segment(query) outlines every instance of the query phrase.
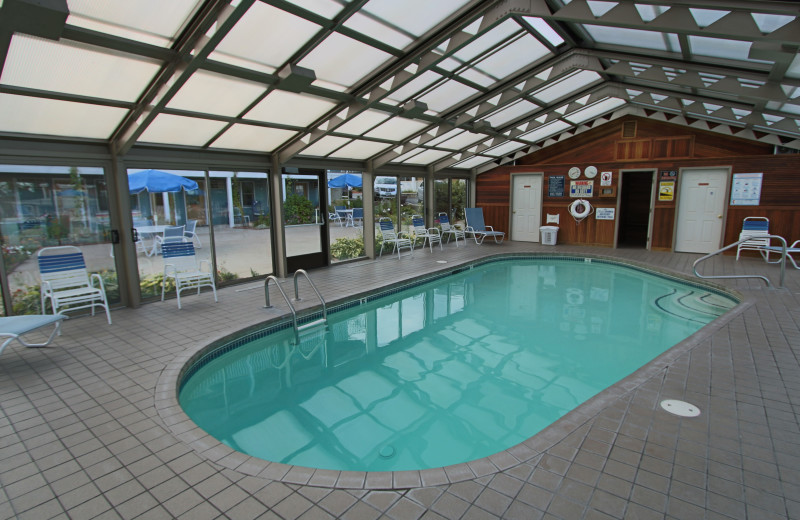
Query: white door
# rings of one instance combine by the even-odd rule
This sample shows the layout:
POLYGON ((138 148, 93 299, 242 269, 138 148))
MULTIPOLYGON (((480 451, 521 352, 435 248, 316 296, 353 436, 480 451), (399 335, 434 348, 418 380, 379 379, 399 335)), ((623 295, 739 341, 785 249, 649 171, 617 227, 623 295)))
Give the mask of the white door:
POLYGON ((704 253, 710 253, 720 248, 723 224, 723 215, 726 199, 726 190, 728 175, 728 169, 710 168, 709 169, 681 170, 680 192, 675 250, 683 252, 704 253))
POLYGON ((512 178, 512 195, 513 199, 511 239, 515 241, 540 242, 540 229, 541 224, 542 174, 514 174, 512 178))

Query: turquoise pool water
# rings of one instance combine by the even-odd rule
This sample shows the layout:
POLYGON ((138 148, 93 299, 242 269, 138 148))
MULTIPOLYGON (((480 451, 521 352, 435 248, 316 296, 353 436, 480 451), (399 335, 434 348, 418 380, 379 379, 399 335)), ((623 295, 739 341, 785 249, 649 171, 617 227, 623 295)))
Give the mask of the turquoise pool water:
POLYGON ((607 263, 556 259, 518 259, 487 263, 329 315, 329 328, 306 334, 297 345, 291 328, 233 344, 197 362, 182 383, 178 400, 193 422, 231 448, 267 460, 323 469, 370 471, 393 471, 440 467, 488 456, 523 442, 586 400, 638 369, 737 304, 732 298, 636 269, 607 263))

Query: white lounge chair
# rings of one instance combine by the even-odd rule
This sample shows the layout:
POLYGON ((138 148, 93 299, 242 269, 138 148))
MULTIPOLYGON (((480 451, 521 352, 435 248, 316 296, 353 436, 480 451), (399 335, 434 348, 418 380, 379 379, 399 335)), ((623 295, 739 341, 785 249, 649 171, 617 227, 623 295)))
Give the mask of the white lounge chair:
POLYGON ((500 231, 496 231, 490 226, 486 226, 484 222, 483 208, 465 208, 465 213, 466 223, 465 234, 472 236, 477 244, 481 244, 486 237, 492 237, 496 243, 501 244, 505 237, 505 233, 500 231))
POLYGON ((739 240, 747 238, 750 239, 739 244, 737 250, 736 260, 738 261, 741 251, 746 250, 758 251, 769 263, 770 244, 770 240, 767 235, 769 235, 769 220, 765 217, 746 217, 743 221, 742 229, 739 236, 739 240))
POLYGON ((393 244, 392 254, 396 251, 398 255, 398 259, 402 256, 401 253, 402 248, 409 248, 409 256, 413 256, 413 243, 411 239, 403 236, 395 231, 394 224, 392 220, 386 217, 382 217, 379 221, 379 225, 383 240, 380 251, 379 258, 382 254, 383 248, 388 244, 393 244))
POLYGON ((29 315, 5 317, 0 317, 0 338, 8 338, 0 344, 0 355, 8 345, 8 344, 15 340, 19 341, 24 347, 44 347, 50 344, 56 335, 60 335, 60 329, 61 323, 65 316, 60 314, 52 315, 29 315), (45 342, 39 343, 29 343, 20 337, 39 328, 54 324, 54 328, 45 342))
POLYGON ((104 308, 107 316, 108 323, 112 324, 111 318, 103 281, 99 274, 94 273, 89 276, 81 250, 73 246, 45 247, 38 252, 39 269, 41 280, 41 303, 42 313, 46 315, 46 301, 50 301, 53 314, 59 314, 64 311, 75 310, 83 308, 91 308, 93 316, 97 306, 104 308))
POLYGON ((429 246, 432 253, 433 244, 438 243, 440 250, 443 248, 441 239, 442 237, 439 228, 426 228, 424 220, 420 215, 412 215, 412 222, 414 230, 414 239, 416 240, 421 238, 423 242, 422 246, 424 250, 426 242, 429 246))
MULTIPOLYGON (((787 246, 786 253, 787 258, 791 262, 795 269, 800 269, 796 261, 792 255, 795 254, 800 254, 800 240, 797 240, 789 246, 787 246)), ((768 263, 780 263, 780 257, 783 250, 781 246, 769 246, 764 248, 766 253, 769 254, 770 252, 778 254, 778 259, 770 261, 768 257, 765 257, 768 263)))
POLYGON ((447 236, 448 244, 451 237, 455 238, 456 246, 458 248, 458 239, 461 238, 466 243, 465 231, 457 225, 451 225, 447 213, 443 212, 439 212, 438 218, 441 229, 442 237, 447 236))
POLYGON ((202 287, 211 287, 215 302, 218 302, 214 277, 209 260, 201 260, 198 264, 192 242, 165 242, 162 246, 163 259, 165 263, 162 284, 162 302, 164 299, 166 282, 168 278, 174 279, 176 286, 177 299, 179 310, 181 306, 180 294, 183 290, 196 289, 199 295, 202 287), (203 263, 209 267, 207 271, 202 269, 203 263))

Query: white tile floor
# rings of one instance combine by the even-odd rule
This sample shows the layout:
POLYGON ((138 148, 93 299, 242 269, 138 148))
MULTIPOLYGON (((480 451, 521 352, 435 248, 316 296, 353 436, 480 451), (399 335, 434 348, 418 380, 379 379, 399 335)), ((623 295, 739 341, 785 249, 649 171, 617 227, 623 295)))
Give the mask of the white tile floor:
MULTIPOLYGON (((788 270, 787 289, 765 289, 759 281, 723 281, 745 295, 746 305, 705 329, 698 336, 586 404, 529 441, 502 454, 468 464, 416 473, 365 473, 317 471, 255 461, 201 437, 174 406, 174 382, 181 363, 209 342, 279 315, 279 310, 263 310, 264 292, 255 284, 222 289, 218 305, 209 295, 187 296, 180 312, 173 301, 114 311, 112 327, 100 316, 69 319, 54 347, 43 349, 8 348, 0 358, 0 518, 345 518, 349 519, 484 518, 800 518, 800 431, 797 407, 800 402, 800 305, 800 271, 788 270), (688 399, 705 412, 696 419, 678 419, 659 410, 658 403, 665 398, 688 399)), ((488 255, 513 252, 577 253, 622 258, 672 272, 690 273, 696 255, 529 244, 508 242, 416 252, 413 258, 390 257, 335 266, 310 273, 323 294, 332 301, 488 255)), ((777 281, 777 268, 752 257, 738 261, 726 256, 710 261, 704 271, 766 273, 777 281)))

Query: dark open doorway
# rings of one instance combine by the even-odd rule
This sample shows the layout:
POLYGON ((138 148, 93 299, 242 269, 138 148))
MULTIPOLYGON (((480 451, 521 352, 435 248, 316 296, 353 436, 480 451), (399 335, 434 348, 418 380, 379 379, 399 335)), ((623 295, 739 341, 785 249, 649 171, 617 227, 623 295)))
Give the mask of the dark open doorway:
POLYGON ((653 175, 652 171, 631 171, 622 173, 619 225, 617 247, 647 248, 647 242, 650 217, 650 208, 652 193, 653 175))

